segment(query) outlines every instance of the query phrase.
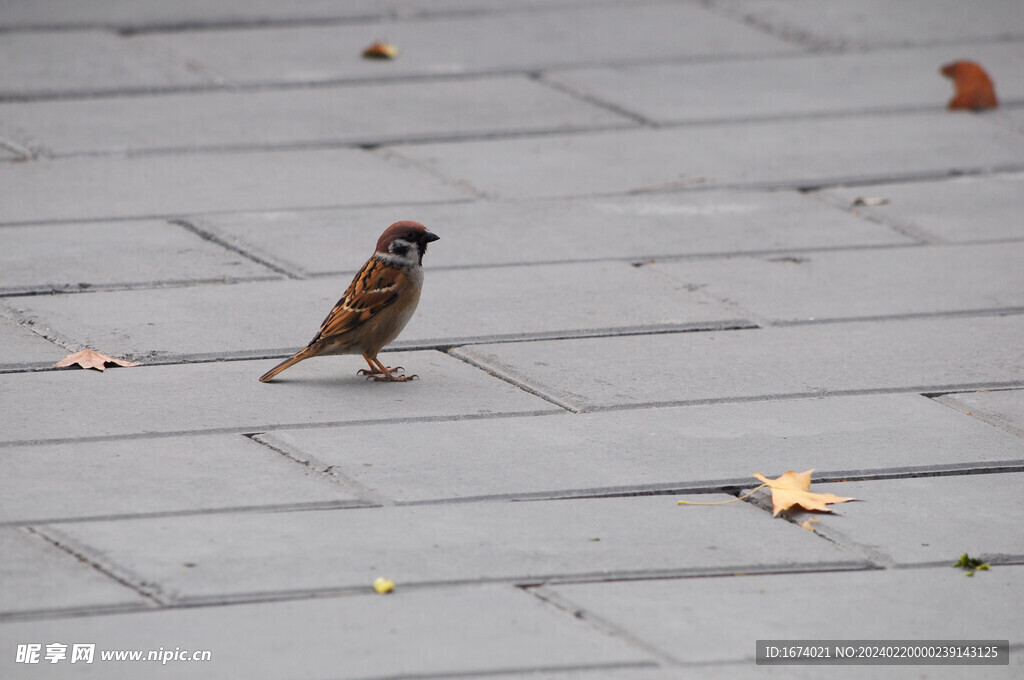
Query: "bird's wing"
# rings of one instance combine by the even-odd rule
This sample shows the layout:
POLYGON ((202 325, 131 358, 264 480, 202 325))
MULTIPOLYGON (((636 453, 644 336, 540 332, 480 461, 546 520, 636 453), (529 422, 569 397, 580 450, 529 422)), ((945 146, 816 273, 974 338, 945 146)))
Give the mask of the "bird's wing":
POLYGON ((316 337, 311 341, 309 345, 350 332, 398 300, 401 281, 404 275, 401 269, 387 264, 375 258, 371 258, 358 273, 342 297, 324 320, 316 337))

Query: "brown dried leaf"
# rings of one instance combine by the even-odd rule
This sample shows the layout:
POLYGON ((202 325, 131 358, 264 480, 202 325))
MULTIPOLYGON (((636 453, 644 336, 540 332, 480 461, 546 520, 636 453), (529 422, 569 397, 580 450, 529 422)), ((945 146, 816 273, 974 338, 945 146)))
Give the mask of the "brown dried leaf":
POLYGON ((948 103, 949 110, 961 109, 980 110, 997 107, 998 105, 993 83, 987 73, 979 64, 969 61, 958 61, 944 65, 941 69, 943 75, 952 79, 954 83, 955 95, 948 103))
POLYGON ((54 364, 54 367, 68 367, 76 364, 80 366, 84 369, 92 368, 100 371, 104 371, 107 363, 127 367, 138 365, 136 363, 112 358, 99 353, 90 349, 83 349, 81 351, 71 354, 54 364))
POLYGON ((800 473, 788 471, 776 479, 770 479, 759 473, 753 475, 772 490, 773 515, 777 515, 781 512, 797 505, 807 510, 831 512, 827 504, 841 503, 855 499, 846 497, 839 497, 832 494, 813 493, 809 491, 813 469, 800 473))
POLYGON ((394 45, 378 40, 363 50, 362 57, 370 59, 392 59, 396 58, 398 54, 398 50, 394 45))

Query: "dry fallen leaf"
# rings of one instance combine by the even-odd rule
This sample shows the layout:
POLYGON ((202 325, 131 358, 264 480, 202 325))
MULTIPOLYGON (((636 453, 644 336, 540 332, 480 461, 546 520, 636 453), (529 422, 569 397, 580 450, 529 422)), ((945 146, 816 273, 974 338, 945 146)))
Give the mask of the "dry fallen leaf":
POLYGON ((796 505, 808 510, 831 512, 827 504, 847 502, 855 499, 844 497, 840 497, 830 494, 813 493, 809 491, 813 469, 800 473, 788 471, 776 479, 770 479, 759 473, 753 475, 772 490, 773 516, 796 505))
POLYGON ((392 580, 383 577, 379 577, 374 580, 373 585, 374 590, 379 594, 385 594, 390 593, 394 590, 395 584, 392 580))
POLYGON ((397 57, 398 51, 394 45, 381 41, 377 41, 363 50, 362 57, 370 59, 393 59, 397 57))
POLYGON ((136 363, 112 358, 90 349, 84 349, 80 351, 69 355, 52 366, 57 367, 68 367, 76 364, 80 366, 84 369, 96 369, 104 372, 106 364, 128 367, 137 365, 136 363))
POLYGON ((958 61, 946 65, 941 68, 941 73, 945 76, 950 78, 954 81, 955 94, 948 104, 949 110, 960 109, 979 110, 994 108, 998 105, 993 83, 987 73, 979 64, 969 61, 958 61))
POLYGON ((814 525, 821 522, 821 520, 817 518, 810 518, 800 523, 800 527, 806 530, 814 532, 815 530, 814 525))

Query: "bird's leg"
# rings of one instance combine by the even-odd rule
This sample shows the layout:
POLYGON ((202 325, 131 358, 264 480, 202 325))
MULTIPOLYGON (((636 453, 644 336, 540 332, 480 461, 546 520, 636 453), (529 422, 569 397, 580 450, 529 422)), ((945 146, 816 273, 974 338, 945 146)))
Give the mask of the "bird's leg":
POLYGON ((367 374, 367 380, 371 378, 376 381, 397 382, 403 382, 410 381, 418 377, 417 375, 405 376, 407 375, 398 375, 394 372, 404 370, 401 366, 392 368, 384 366, 375 356, 371 357, 364 355, 364 357, 371 365, 375 369, 373 372, 365 371, 361 371, 361 374, 367 374))
POLYGON ((370 370, 362 369, 357 371, 357 375, 364 375, 370 377, 381 375, 386 373, 381 365, 381 368, 374 364, 375 357, 371 358, 368 354, 361 355, 370 367, 370 370))

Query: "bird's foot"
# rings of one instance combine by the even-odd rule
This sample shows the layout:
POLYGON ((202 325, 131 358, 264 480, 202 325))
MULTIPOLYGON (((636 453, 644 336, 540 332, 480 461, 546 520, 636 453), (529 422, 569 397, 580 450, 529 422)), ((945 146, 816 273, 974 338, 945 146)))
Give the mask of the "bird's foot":
POLYGON ((395 374, 390 372, 383 375, 376 375, 370 376, 366 379, 372 378, 374 381, 383 382, 404 382, 411 381, 418 378, 417 374, 409 375, 395 374))
POLYGON ((417 378, 417 375, 406 376, 398 372, 404 372, 404 367, 398 366, 396 367, 382 367, 384 370, 374 370, 362 369, 358 371, 358 375, 365 375, 367 380, 372 379, 379 382, 403 382, 410 381, 417 378))

